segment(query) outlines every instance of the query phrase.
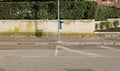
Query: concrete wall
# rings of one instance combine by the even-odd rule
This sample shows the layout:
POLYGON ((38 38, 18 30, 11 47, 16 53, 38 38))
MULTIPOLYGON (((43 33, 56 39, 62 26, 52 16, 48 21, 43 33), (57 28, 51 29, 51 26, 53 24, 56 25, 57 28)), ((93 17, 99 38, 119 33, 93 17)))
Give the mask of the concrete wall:
MULTIPOLYGON (((49 33, 57 34, 58 30, 58 21, 56 20, 0 20, 0 34, 24 34, 22 33, 26 34, 30 34, 34 35, 36 32, 40 32, 49 33)), ((94 20, 66 20, 64 21, 64 25, 63 29, 60 30, 62 34, 63 33, 74 33, 72 34, 77 33, 94 33, 95 27, 94 20)))

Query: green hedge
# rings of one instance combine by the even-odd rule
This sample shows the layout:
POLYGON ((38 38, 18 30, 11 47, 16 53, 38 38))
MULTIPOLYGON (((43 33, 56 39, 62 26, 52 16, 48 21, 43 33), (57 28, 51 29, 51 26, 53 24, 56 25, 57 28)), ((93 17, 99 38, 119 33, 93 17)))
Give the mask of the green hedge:
MULTIPOLYGON (((57 19, 57 1, 53 1, 51 2, 0 2, 0 19, 57 19)), ((60 18, 65 19, 91 19, 100 20, 104 20, 108 18, 120 18, 120 10, 119 8, 103 6, 101 5, 97 5, 97 3, 93 1, 76 1, 78 2, 73 1, 69 0, 71 1, 60 1, 60 18)))
POLYGON ((61 3, 61 11, 60 9, 61 13, 61 18, 66 19, 94 19, 95 12, 96 6, 97 4, 94 2, 82 1, 78 1, 80 2, 67 2, 61 3))
POLYGON ((35 4, 26 2, 22 2, 16 3, 18 2, 14 3, 16 2, 6 2, 8 3, 2 2, 4 3, 0 3, 0 19, 34 19, 35 17, 35 12, 33 11, 35 11, 33 7, 35 6, 33 5, 35 4))
MULTIPOLYGON (((0 19, 57 19, 57 1, 52 1, 54 2, 38 2, 34 3, 30 2, 0 2, 0 19)), ((97 4, 95 2, 79 1, 78 2, 72 1, 61 1, 60 4, 60 18, 67 19, 94 19, 94 17, 96 6, 97 4)))
POLYGON ((120 8, 113 7, 109 6, 98 5, 96 9, 96 10, 95 14, 96 12, 95 16, 95 20, 99 20, 99 21, 108 19, 109 18, 120 18, 120 8))
POLYGON ((112 23, 105 21, 107 22, 101 22, 99 26, 101 27, 99 27, 98 26, 98 24, 95 25, 95 30, 96 28, 95 32, 120 32, 120 27, 118 27, 119 25, 119 21, 115 21, 112 23), (100 28, 99 30, 98 28, 100 28))
POLYGON ((97 30, 94 32, 120 32, 120 28, 111 28, 107 29, 101 30, 97 30))

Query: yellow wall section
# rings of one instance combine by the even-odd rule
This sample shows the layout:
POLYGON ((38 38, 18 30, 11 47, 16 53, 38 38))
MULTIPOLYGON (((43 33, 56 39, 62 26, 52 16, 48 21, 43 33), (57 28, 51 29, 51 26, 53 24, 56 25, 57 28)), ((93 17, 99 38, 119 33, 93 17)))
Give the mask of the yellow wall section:
POLYGON ((66 25, 74 24, 75 22, 75 20, 67 20, 63 23, 66 25))
POLYGON ((16 33, 20 32, 19 27, 15 27, 14 32, 16 33))
POLYGON ((30 31, 32 27, 32 22, 30 20, 28 23, 27 21, 26 27, 28 31, 30 31))

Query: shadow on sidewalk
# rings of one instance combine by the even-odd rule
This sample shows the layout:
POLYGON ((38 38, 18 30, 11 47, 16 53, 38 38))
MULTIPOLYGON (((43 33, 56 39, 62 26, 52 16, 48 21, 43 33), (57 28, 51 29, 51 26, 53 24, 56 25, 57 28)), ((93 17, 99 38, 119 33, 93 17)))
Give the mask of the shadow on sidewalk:
POLYGON ((64 71, 94 71, 96 70, 90 69, 67 69, 64 71))
POLYGON ((7 71, 5 69, 1 68, 0 67, 0 71, 7 71))

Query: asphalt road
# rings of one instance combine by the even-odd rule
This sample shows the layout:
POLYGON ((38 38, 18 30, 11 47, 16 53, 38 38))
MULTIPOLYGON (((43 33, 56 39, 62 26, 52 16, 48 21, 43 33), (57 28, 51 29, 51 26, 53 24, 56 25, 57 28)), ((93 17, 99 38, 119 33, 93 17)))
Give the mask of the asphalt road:
MULTIPOLYGON (((120 50, 119 48, 120 46, 69 46, 58 45, 54 46, 34 46, 5 46, 7 47, 13 47, 13 49, 1 49, 0 52, 0 71, 120 71, 120 50), (22 47, 21 49, 17 49, 14 47, 22 47), (23 48, 26 47, 26 49, 23 48), (35 47, 34 49, 32 48, 35 47)), ((4 47, 4 46, 0 46, 0 47, 4 47)))

